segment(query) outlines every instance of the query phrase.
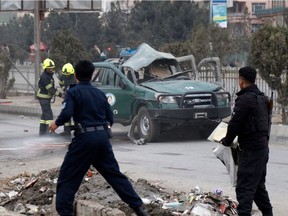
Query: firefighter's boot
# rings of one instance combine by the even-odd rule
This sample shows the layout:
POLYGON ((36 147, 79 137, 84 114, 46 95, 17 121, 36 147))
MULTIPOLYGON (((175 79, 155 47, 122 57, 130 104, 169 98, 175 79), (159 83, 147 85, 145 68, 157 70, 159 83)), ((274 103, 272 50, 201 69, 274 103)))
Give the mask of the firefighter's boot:
POLYGON ((46 124, 40 124, 39 130, 39 134, 40 136, 44 136, 48 134, 48 127, 50 127, 46 124))

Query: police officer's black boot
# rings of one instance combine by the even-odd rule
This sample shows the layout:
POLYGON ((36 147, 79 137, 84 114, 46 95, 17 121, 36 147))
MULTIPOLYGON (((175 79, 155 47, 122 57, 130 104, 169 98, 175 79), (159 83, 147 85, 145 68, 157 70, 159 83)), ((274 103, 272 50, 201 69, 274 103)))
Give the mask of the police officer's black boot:
POLYGON ((261 210, 263 216, 273 216, 272 208, 267 208, 269 209, 261 210))
POLYGON ((146 210, 145 211, 144 205, 139 206, 134 208, 133 209, 137 216, 149 216, 149 215, 146 210))
POLYGON ((48 134, 48 125, 46 124, 40 124, 39 130, 39 134, 40 136, 44 136, 48 134))

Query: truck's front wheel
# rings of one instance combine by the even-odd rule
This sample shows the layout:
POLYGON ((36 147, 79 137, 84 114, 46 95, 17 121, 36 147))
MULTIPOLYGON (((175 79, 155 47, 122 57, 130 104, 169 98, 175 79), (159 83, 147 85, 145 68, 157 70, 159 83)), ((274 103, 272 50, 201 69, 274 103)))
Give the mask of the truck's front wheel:
POLYGON ((141 138, 145 139, 146 142, 152 142, 156 141, 159 136, 160 132, 160 127, 157 121, 153 120, 149 115, 146 107, 141 107, 138 112, 138 120, 137 125, 138 133, 141 138))

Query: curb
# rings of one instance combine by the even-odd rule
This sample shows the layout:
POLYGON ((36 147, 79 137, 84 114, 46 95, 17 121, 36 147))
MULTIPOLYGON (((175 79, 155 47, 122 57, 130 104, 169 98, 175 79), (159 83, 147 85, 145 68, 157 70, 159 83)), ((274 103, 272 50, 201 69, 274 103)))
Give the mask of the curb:
MULTIPOLYGON (((4 113, 20 115, 25 115, 29 116, 40 117, 42 112, 40 107, 32 107, 22 106, 8 105, 0 104, 0 113, 4 113)), ((52 107, 54 117, 56 117, 60 114, 60 110, 61 109, 57 108, 56 109, 52 107)))
POLYGON ((0 104, 0 112, 5 113, 21 115, 38 116, 42 115, 41 114, 41 108, 35 107, 28 107, 20 106, 8 105, 4 105, 0 104))

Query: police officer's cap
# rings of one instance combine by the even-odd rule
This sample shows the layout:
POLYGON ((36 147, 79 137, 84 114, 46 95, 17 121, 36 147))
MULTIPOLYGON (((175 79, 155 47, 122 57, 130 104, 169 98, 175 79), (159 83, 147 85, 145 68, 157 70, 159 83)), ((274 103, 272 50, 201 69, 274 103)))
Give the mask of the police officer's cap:
POLYGON ((243 78, 247 81, 251 83, 255 83, 257 73, 255 68, 248 66, 244 67, 243 67, 239 69, 239 76, 243 78))

